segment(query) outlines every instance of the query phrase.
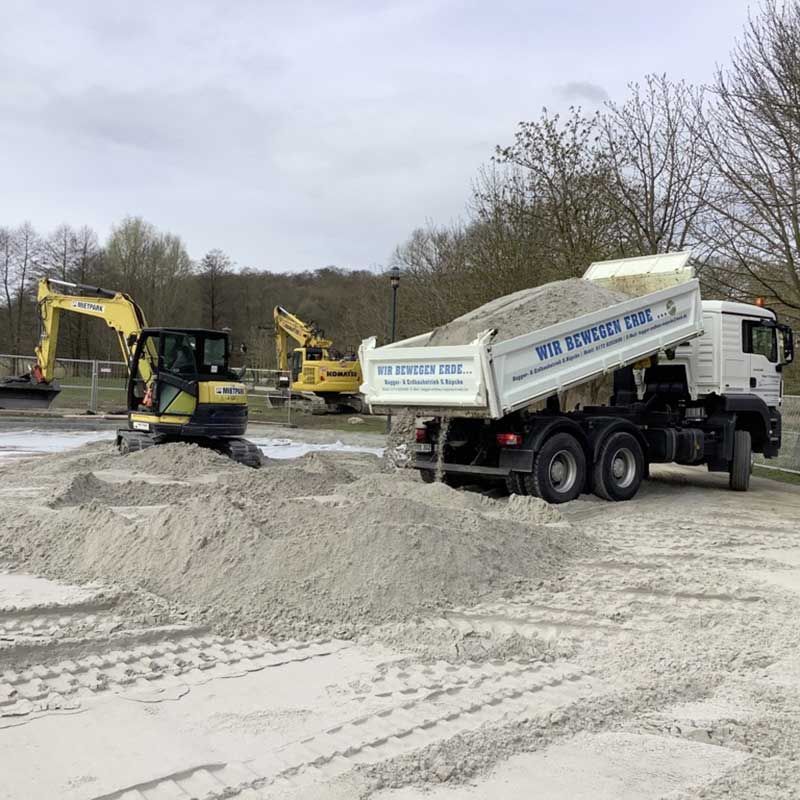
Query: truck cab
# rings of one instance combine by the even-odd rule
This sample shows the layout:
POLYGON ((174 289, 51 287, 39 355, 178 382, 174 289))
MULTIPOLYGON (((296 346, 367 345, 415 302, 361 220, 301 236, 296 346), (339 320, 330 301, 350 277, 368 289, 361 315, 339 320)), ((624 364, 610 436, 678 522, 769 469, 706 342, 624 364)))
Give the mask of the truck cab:
POLYGON ((774 312, 760 306, 728 301, 702 301, 704 335, 684 343, 676 349, 675 362, 685 364, 689 395, 693 401, 705 395, 748 395, 761 399, 770 409, 780 409, 782 396, 783 366, 793 360, 793 342, 790 328, 778 323, 774 312))

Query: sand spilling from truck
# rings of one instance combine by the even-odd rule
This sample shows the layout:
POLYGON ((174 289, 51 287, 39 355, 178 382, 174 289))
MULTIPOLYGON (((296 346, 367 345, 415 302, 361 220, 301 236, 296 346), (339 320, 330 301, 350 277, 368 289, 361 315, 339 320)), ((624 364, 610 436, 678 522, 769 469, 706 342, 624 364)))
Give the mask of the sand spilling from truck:
MULTIPOLYGON (((580 534, 560 523, 559 513, 540 501, 512 504, 421 482, 415 473, 379 474, 376 456, 349 457, 341 467, 335 456, 315 454, 256 472, 180 443, 113 459, 111 471, 107 452, 94 453, 101 468, 97 473, 82 469, 64 476, 61 455, 47 459, 53 476, 62 481, 48 508, 16 507, 0 521, 0 556, 35 572, 73 581, 103 580, 151 591, 191 610, 194 616, 222 631, 266 631, 273 635, 353 634, 375 625, 434 613, 555 574, 587 543, 580 534), (160 471, 164 481, 152 482, 160 471), (170 460, 178 471, 166 469, 170 460)), ((92 459, 88 457, 77 461, 83 469, 92 459)))

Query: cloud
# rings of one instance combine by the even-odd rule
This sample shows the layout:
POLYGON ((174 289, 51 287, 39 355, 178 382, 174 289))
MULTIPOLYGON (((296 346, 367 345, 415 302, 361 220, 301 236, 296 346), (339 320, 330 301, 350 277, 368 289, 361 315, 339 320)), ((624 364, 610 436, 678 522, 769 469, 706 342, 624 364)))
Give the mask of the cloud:
POLYGON ((569 102, 580 102, 585 101, 599 105, 609 99, 609 94, 603 86, 587 81, 571 81, 557 87, 558 95, 569 102))

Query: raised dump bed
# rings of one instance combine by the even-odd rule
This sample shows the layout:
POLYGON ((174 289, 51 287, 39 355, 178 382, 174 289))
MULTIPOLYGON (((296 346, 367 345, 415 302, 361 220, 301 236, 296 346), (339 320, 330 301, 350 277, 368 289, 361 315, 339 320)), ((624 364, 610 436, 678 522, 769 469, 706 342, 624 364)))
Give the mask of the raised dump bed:
POLYGON ((367 340, 360 353, 365 378, 362 390, 374 413, 390 412, 400 407, 425 412, 491 418, 495 419, 664 350, 669 350, 703 333, 702 306, 698 280, 694 279, 610 306, 610 307, 497 343, 492 343, 492 331, 487 331, 471 344, 452 346, 425 346, 432 333, 377 348, 373 340, 367 340))

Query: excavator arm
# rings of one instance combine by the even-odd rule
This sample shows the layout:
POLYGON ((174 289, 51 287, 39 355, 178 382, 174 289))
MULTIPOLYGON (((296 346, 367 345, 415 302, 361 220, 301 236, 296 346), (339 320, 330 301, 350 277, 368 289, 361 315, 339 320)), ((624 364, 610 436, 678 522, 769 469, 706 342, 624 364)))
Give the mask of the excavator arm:
MULTIPOLYGON (((32 371, 34 380, 38 383, 51 383, 54 378, 56 355, 61 315, 66 312, 80 314, 101 319, 114 331, 126 364, 130 364, 131 353, 140 332, 146 325, 144 314, 137 304, 126 294, 80 284, 45 278, 39 281, 37 298, 41 324, 41 339, 35 350, 37 362, 32 371)), ((144 381, 149 382, 152 376, 154 362, 143 358, 140 368, 144 381)))
POLYGON ((332 344, 332 340, 324 338, 324 332, 312 324, 307 324, 281 306, 275 306, 273 315, 275 331, 278 369, 286 371, 289 367, 288 357, 289 353, 289 339, 294 340, 301 347, 318 347, 326 351, 332 344))

